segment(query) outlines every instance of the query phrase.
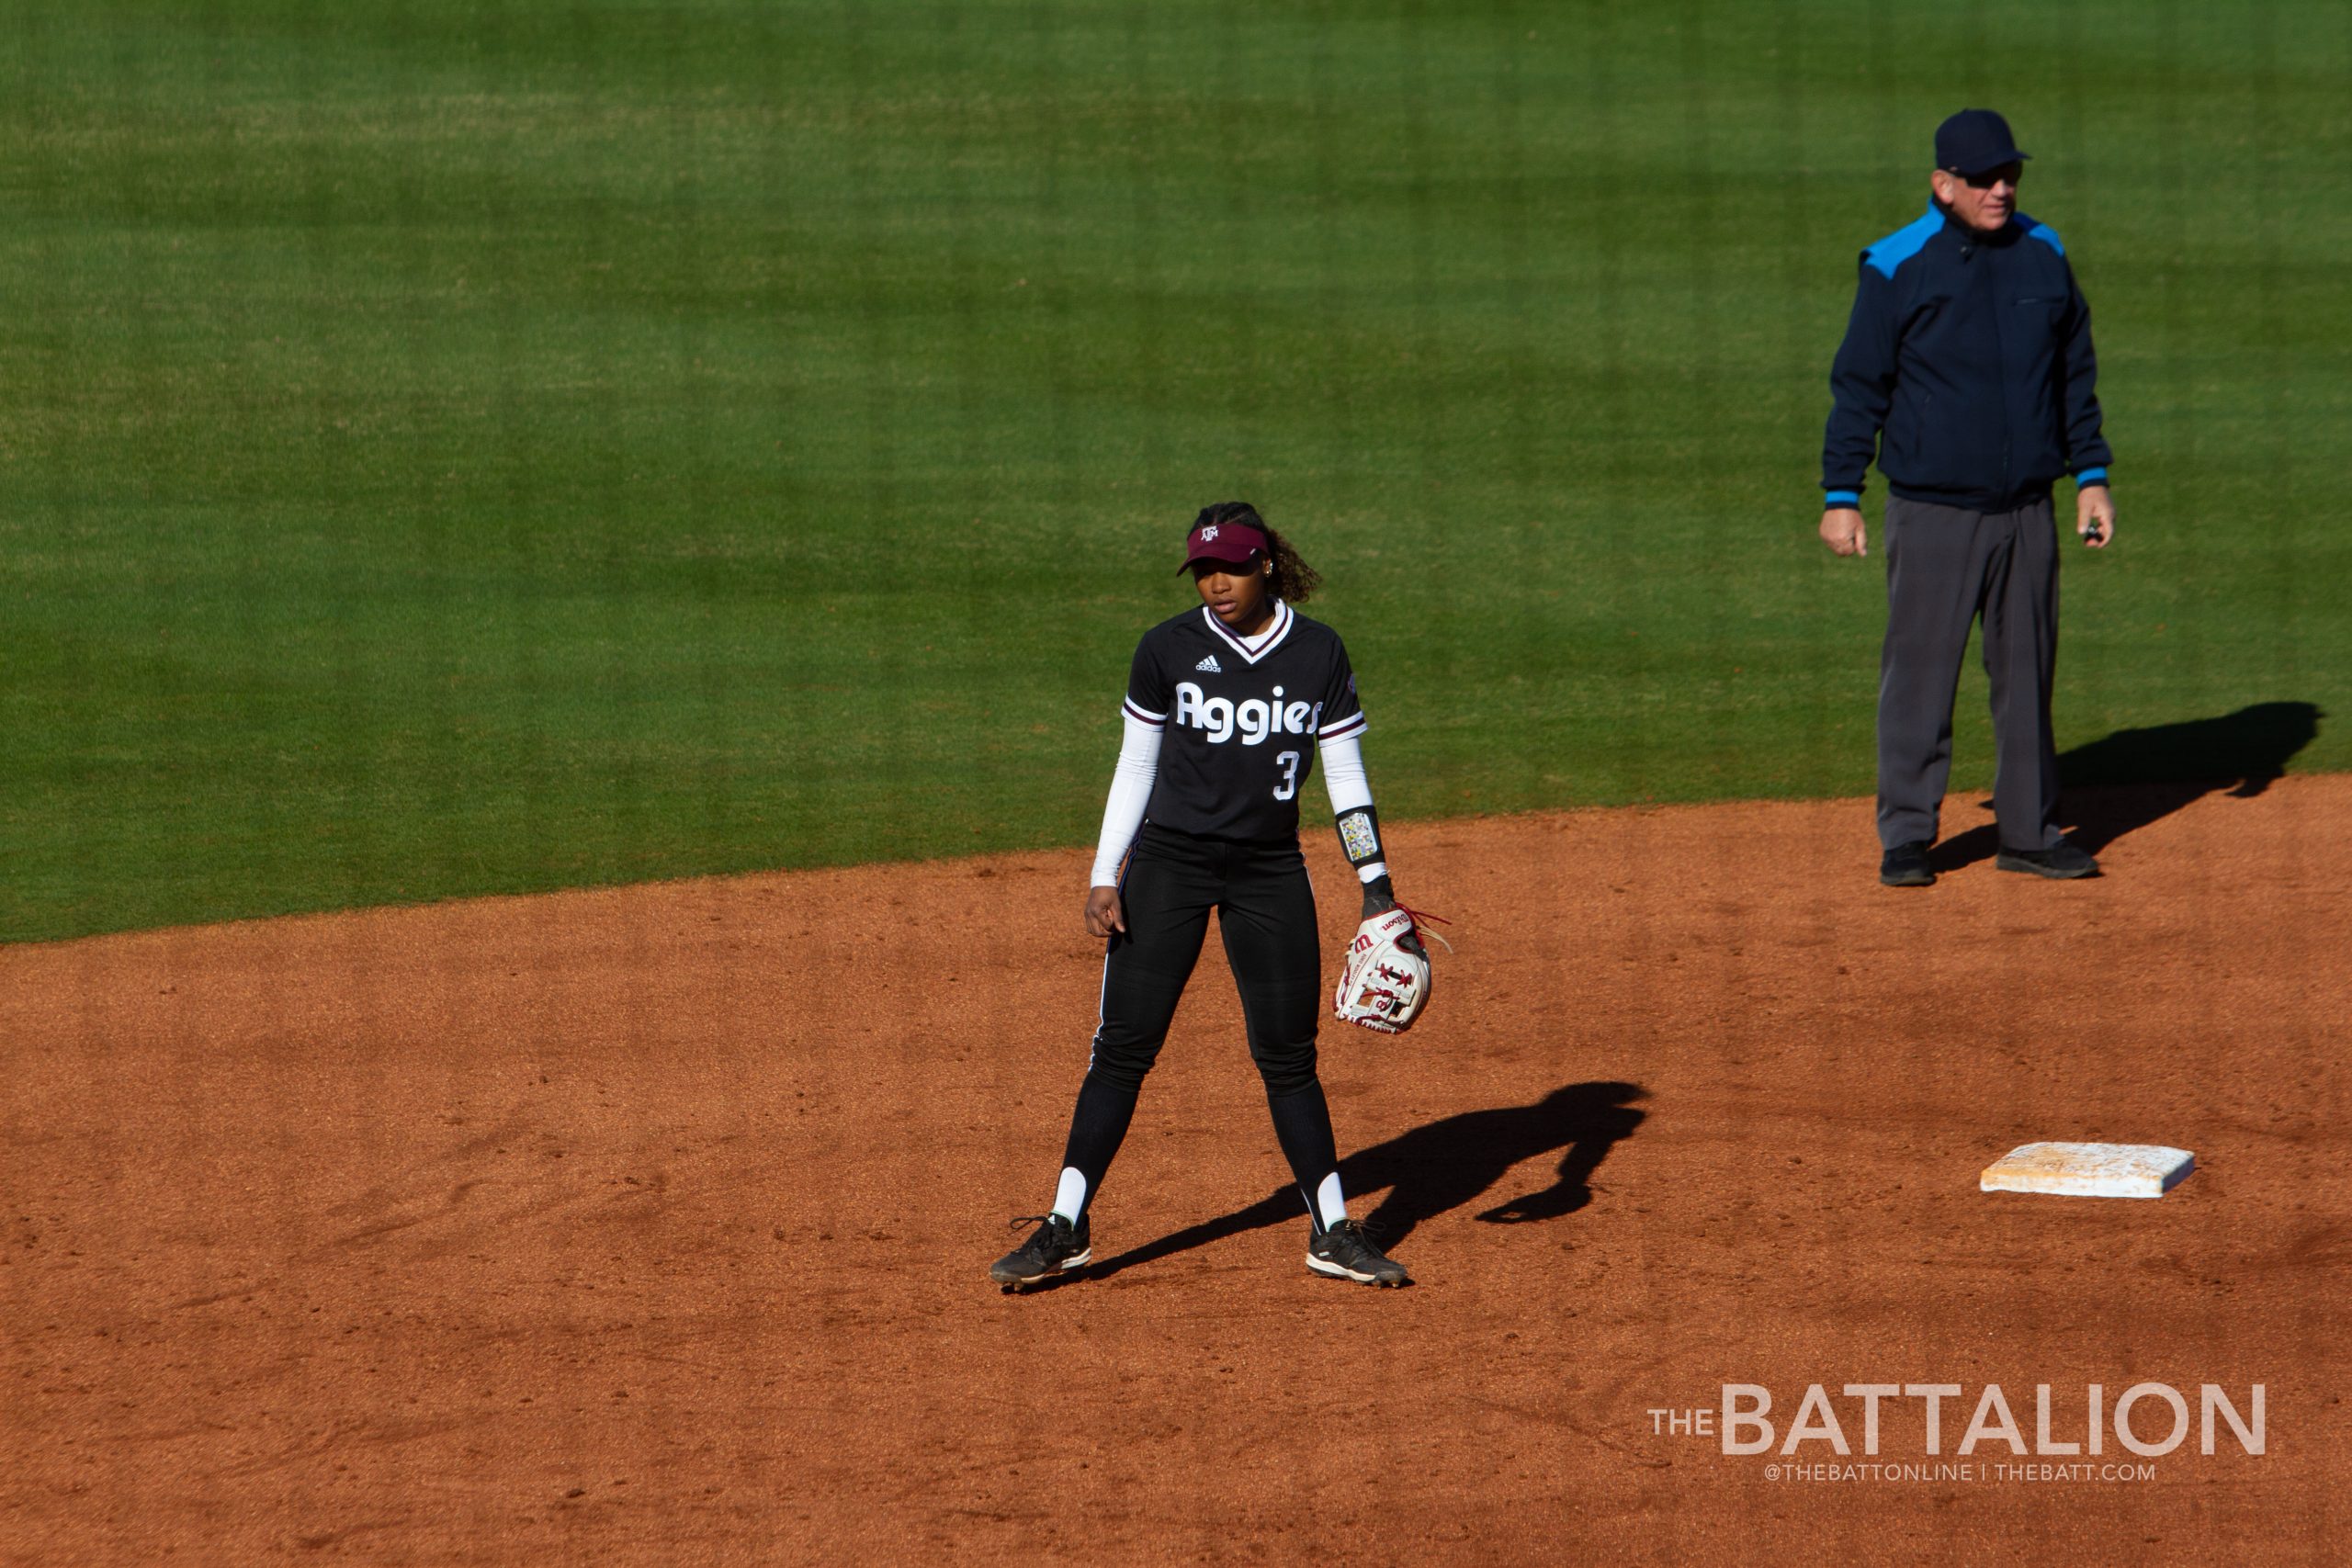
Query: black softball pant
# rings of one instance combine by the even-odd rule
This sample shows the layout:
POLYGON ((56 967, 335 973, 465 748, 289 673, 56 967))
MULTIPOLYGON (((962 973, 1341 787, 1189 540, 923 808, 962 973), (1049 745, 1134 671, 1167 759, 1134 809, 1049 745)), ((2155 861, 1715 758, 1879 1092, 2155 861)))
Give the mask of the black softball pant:
POLYGON ((1089 1069, 1130 1090, 1139 1089, 1157 1056, 1204 946, 1211 909, 1219 915, 1225 952, 1240 994, 1250 1050, 1270 1093, 1293 1093, 1316 1081, 1316 1040, 1320 1013, 1320 945, 1311 886, 1297 842, 1245 842, 1200 838, 1146 824, 1120 886, 1127 932, 1114 934, 1106 957, 1100 1022, 1089 1069))
POLYGON ((1313 1216, 1316 1188, 1338 1164, 1327 1103, 1317 1073, 1317 1033, 1322 1009, 1321 953, 1312 889, 1297 841, 1250 842, 1202 838, 1146 823, 1120 886, 1126 931, 1111 937, 1106 956, 1098 1027, 1063 1163, 1085 1176, 1089 1201, 1123 1140, 1143 1082, 1157 1059, 1177 1006, 1201 954, 1211 910, 1217 912, 1227 961, 1240 994, 1250 1051, 1263 1082, 1277 1134, 1313 1216))

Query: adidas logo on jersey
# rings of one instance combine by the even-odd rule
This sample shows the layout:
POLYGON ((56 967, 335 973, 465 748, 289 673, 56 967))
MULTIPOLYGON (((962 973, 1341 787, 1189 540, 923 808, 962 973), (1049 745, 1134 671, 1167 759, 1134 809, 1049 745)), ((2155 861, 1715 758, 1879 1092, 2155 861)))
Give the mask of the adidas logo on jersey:
POLYGON ((1214 653, 1207 655, 1194 666, 1195 671, 1215 673, 1221 673, 1221 668, 1214 653))

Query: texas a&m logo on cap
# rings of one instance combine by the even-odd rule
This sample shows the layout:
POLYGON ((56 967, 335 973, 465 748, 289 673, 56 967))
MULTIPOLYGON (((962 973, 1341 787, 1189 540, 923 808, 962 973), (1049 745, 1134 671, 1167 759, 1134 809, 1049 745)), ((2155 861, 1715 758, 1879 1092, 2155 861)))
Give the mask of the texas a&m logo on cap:
POLYGON ((1204 561, 1238 566, 1247 564, 1255 557, 1270 553, 1270 544, 1263 531, 1244 522, 1230 521, 1202 524, 1188 535, 1185 565, 1188 569, 1204 561))

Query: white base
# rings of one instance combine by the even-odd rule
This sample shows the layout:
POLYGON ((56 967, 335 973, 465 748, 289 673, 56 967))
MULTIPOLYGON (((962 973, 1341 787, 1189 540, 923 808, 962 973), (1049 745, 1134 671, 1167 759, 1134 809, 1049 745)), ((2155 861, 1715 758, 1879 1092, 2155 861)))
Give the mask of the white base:
POLYGON ((2042 1142, 2020 1145, 1984 1169, 1980 1179, 1980 1190, 2030 1192, 2100 1197, 2158 1199, 2194 1169, 2194 1156, 2188 1151, 2159 1145, 2042 1142))

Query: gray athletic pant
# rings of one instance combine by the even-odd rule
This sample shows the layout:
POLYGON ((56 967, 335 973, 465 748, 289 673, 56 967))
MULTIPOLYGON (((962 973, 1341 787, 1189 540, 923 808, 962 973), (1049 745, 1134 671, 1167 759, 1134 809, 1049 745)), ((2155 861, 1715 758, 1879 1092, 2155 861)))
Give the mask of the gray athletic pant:
POLYGON ((1997 759, 1994 796, 2002 845, 2033 851, 2059 843, 2057 769, 2051 716, 2057 617, 2057 546, 2052 503, 2047 496, 2009 512, 1985 513, 1895 497, 1887 503, 1885 533, 1889 612, 1878 712, 1878 826, 1883 847, 1935 839, 1951 763, 1953 705, 1972 623, 1981 615, 1983 660, 1988 678, 1997 759))

